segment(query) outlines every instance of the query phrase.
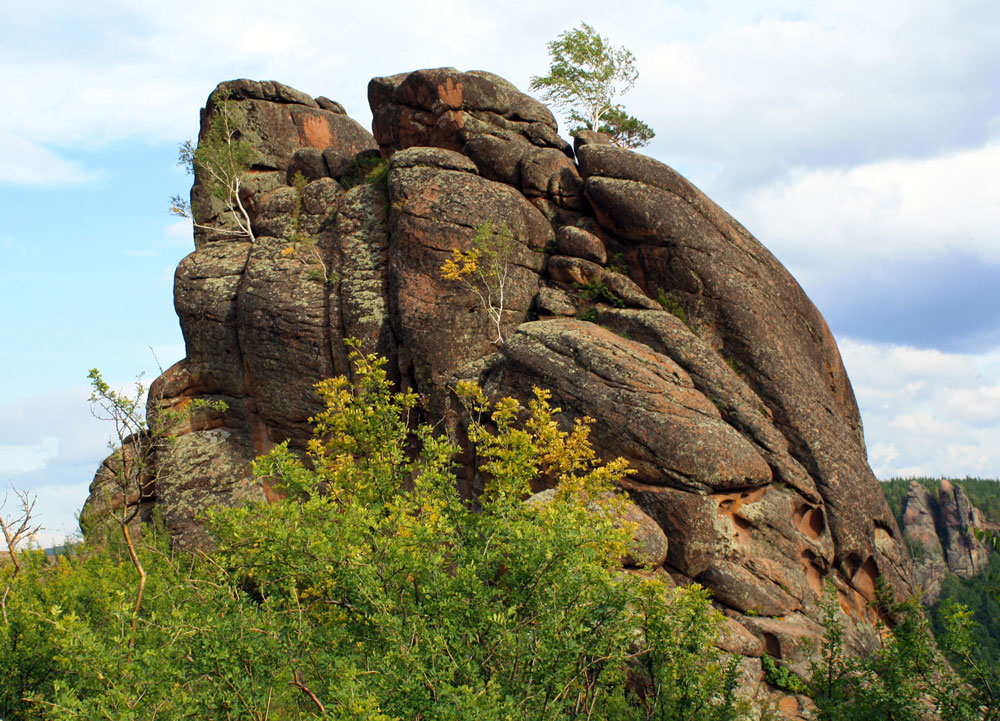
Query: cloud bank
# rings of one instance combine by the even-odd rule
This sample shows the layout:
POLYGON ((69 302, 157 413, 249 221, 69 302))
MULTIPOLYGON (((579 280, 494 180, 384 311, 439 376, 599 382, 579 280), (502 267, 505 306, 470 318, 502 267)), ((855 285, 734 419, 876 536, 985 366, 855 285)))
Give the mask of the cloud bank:
POLYGON ((979 354, 948 353, 904 346, 875 344, 843 340, 840 348, 862 411, 870 463, 879 478, 917 476, 996 477, 1000 462, 1000 350, 979 354))
POLYGON ((927 159, 897 159, 841 169, 799 169, 785 179, 745 194, 735 213, 786 264, 827 317, 835 333, 860 339, 958 351, 980 352, 1000 345, 1000 141, 993 141, 980 148, 953 152, 927 159))

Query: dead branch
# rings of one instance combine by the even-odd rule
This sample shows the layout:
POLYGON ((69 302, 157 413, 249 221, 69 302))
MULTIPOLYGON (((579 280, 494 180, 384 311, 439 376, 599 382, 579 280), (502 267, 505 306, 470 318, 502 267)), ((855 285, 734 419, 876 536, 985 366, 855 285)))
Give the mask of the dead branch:
POLYGON ((3 593, 0 597, 0 614, 6 626, 8 622, 6 604, 14 580, 21 570, 18 547, 41 529, 41 525, 32 525, 37 495, 26 491, 20 491, 11 484, 10 489, 6 491, 4 499, 0 506, 1 512, 6 506, 12 490, 18 501, 19 509, 12 518, 6 518, 0 513, 0 527, 2 531, 8 554, 14 569, 5 586, 3 593))

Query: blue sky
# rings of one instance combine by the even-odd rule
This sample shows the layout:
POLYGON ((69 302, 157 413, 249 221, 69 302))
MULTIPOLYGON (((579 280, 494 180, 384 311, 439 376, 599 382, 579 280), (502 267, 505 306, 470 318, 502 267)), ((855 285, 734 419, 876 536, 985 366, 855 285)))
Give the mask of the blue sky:
POLYGON ((192 247, 189 229, 165 212, 170 195, 186 192, 190 181, 175 164, 177 144, 196 135, 199 106, 217 82, 232 78, 276 79, 310 93, 338 99, 359 122, 370 124, 365 85, 371 76, 444 65, 497 72, 523 88, 547 67, 546 42, 583 20, 635 53, 641 77, 624 103, 658 132, 647 153, 679 169, 757 235, 792 271, 831 323, 859 398, 873 467, 878 475, 1000 475, 1000 6, 994 0, 935 2, 921 0, 773 2, 619 0, 613 11, 599 2, 411 2, 349 3, 320 0, 149 3, 142 1, 6 0, 0 7, 0 324, 0 480, 38 493, 44 543, 70 533, 94 470, 105 453, 108 430, 88 413, 86 373, 94 365, 119 386, 146 370, 148 379, 184 355, 171 295, 173 268, 192 247))

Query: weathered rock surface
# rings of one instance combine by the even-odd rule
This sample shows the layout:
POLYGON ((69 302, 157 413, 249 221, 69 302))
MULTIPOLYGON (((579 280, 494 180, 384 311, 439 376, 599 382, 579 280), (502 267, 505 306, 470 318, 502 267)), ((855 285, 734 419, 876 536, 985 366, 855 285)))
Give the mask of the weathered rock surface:
POLYGON ((942 478, 936 497, 916 480, 910 483, 903 509, 903 533, 914 559, 914 584, 923 592, 922 601, 929 605, 937 599, 941 591, 941 582, 948 572, 969 580, 988 565, 989 548, 976 537, 976 531, 986 529, 984 514, 973 505, 961 487, 942 478))
MULTIPOLYGON (((610 145, 597 133, 580 134, 575 152, 559 135, 551 111, 493 74, 441 68, 373 79, 368 87, 375 135, 365 132, 328 98, 313 99, 277 83, 234 81, 220 86, 239 109, 240 130, 258 154, 245 186, 256 238, 240 237, 198 176, 191 197, 197 223, 195 251, 178 266, 174 294, 188 355, 154 383, 150 410, 182 405, 196 398, 226 401, 230 410, 184 429, 180 443, 161 450, 150 500, 162 506, 169 526, 183 539, 198 541, 196 515, 208 505, 267 497, 270 490, 249 479, 248 460, 282 439, 303 448, 317 404, 311 385, 325 376, 349 373, 343 341, 350 336, 389 359, 393 380, 420 393, 425 420, 459 431, 465 422, 450 389, 458 378, 475 378, 491 393, 528 398, 536 384, 551 390, 567 421, 586 415, 596 419, 591 436, 603 457, 625 456, 637 472, 625 485, 646 532, 641 563, 659 563, 677 582, 701 581, 730 616, 729 646, 750 658, 764 651, 799 669, 804 639, 816 639, 825 581, 834 585, 851 639, 860 644, 871 638, 875 578, 883 575, 901 596, 912 592, 910 560, 899 529, 867 463, 858 408, 833 338, 818 311, 780 263, 738 223, 668 165, 610 145), (469 249, 480 223, 509 228, 513 241, 501 324, 502 344, 474 292, 441 277, 440 267, 454 248, 469 249), (387 165, 359 184, 358 166, 370 167, 380 156, 387 165), (308 181, 300 195, 290 182, 297 172, 308 181)), ((211 101, 202 114, 203 134, 217 109, 211 101)), ((957 540, 944 551, 974 559, 957 540)), ((479 481, 472 474, 464 490, 474 492, 479 481)), ((966 512, 953 494, 955 513, 966 512)))
POLYGON ((963 490, 944 478, 940 484, 938 499, 940 512, 941 539, 945 557, 952 572, 963 578, 970 578, 985 566, 988 561, 988 551, 985 545, 975 537, 975 530, 984 528, 984 517, 981 511, 973 506, 963 490))
POLYGON ((922 484, 914 480, 909 486, 903 514, 903 532, 914 559, 914 583, 923 593, 922 600, 926 603, 933 603, 940 594, 942 580, 948 569, 938 534, 937 525, 937 502, 922 484))

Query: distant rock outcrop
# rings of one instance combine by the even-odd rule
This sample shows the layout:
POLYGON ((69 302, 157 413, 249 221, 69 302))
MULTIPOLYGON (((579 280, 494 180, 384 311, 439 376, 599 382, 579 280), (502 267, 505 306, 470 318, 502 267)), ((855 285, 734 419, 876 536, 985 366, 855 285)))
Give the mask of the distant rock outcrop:
MULTIPOLYGON (((759 681, 762 651, 795 668, 804 669, 807 646, 821 635, 819 602, 827 582, 835 589, 853 644, 873 641, 875 579, 882 575, 902 597, 912 593, 910 560, 896 522, 867 463, 859 412, 835 343, 823 318, 785 268, 749 232, 673 169, 650 158, 612 146, 598 133, 580 133, 575 150, 561 138, 551 111, 493 74, 441 68, 373 79, 368 87, 375 135, 369 135, 333 101, 312 98, 278 83, 233 81, 219 87, 244 109, 242 135, 258 153, 244 185, 256 240, 213 231, 229 222, 198 176, 190 197, 196 222, 195 249, 176 269, 175 300, 188 355, 153 383, 151 414, 201 398, 226 401, 229 411, 200 415, 158 454, 154 500, 172 531, 189 542, 199 540, 198 514, 211 504, 266 498, 271 491, 249 477, 249 461, 283 439, 302 449, 318 403, 311 386, 321 378, 349 372, 343 339, 359 338, 364 350, 387 356, 395 381, 420 393, 425 418, 461 435, 465 421, 450 389, 458 379, 477 379, 490 394, 529 397, 533 385, 548 388, 567 418, 594 417, 593 441, 602 456, 625 456, 637 472, 625 486, 639 518, 654 520, 664 537, 647 528, 648 551, 678 583, 696 581, 710 588, 731 623, 726 643, 745 657, 747 677, 759 681), (470 249, 475 227, 487 222, 508 227, 515 241, 501 326, 506 342, 498 346, 477 298, 439 273, 454 248, 470 249), (382 157, 388 172, 371 183, 346 182, 360 164, 382 157), (317 256, 289 242, 294 226, 314 239, 317 256), (290 181, 297 171, 308 180, 300 197, 290 181), (318 275, 318 260, 334 272, 318 275)), ((481 479, 467 467, 463 491, 477 493, 481 479)), ((202 134, 214 115, 211 101, 202 114, 202 134)), ((90 506, 100 501, 98 477, 90 506)))
POLYGON ((970 578, 984 568, 988 561, 989 552, 984 543, 975 537, 975 531, 984 529, 984 517, 981 511, 973 506, 963 490, 947 480, 942 480, 938 495, 940 514, 940 534, 945 557, 952 572, 963 578, 970 578))
POLYGON ((939 538, 936 518, 937 501, 922 484, 914 481, 910 484, 904 507, 903 522, 903 532, 914 559, 914 583, 923 593, 922 600, 926 603, 932 603, 940 595, 941 581, 949 570, 939 538))
POLYGON ((914 558, 914 582, 922 592, 922 602, 930 605, 940 596, 942 579, 949 572, 967 580, 985 568, 989 559, 989 551, 985 544, 976 537, 976 531, 986 529, 985 519, 981 511, 974 506, 960 486, 942 478, 936 498, 921 482, 911 481, 903 508, 903 532, 914 558))

